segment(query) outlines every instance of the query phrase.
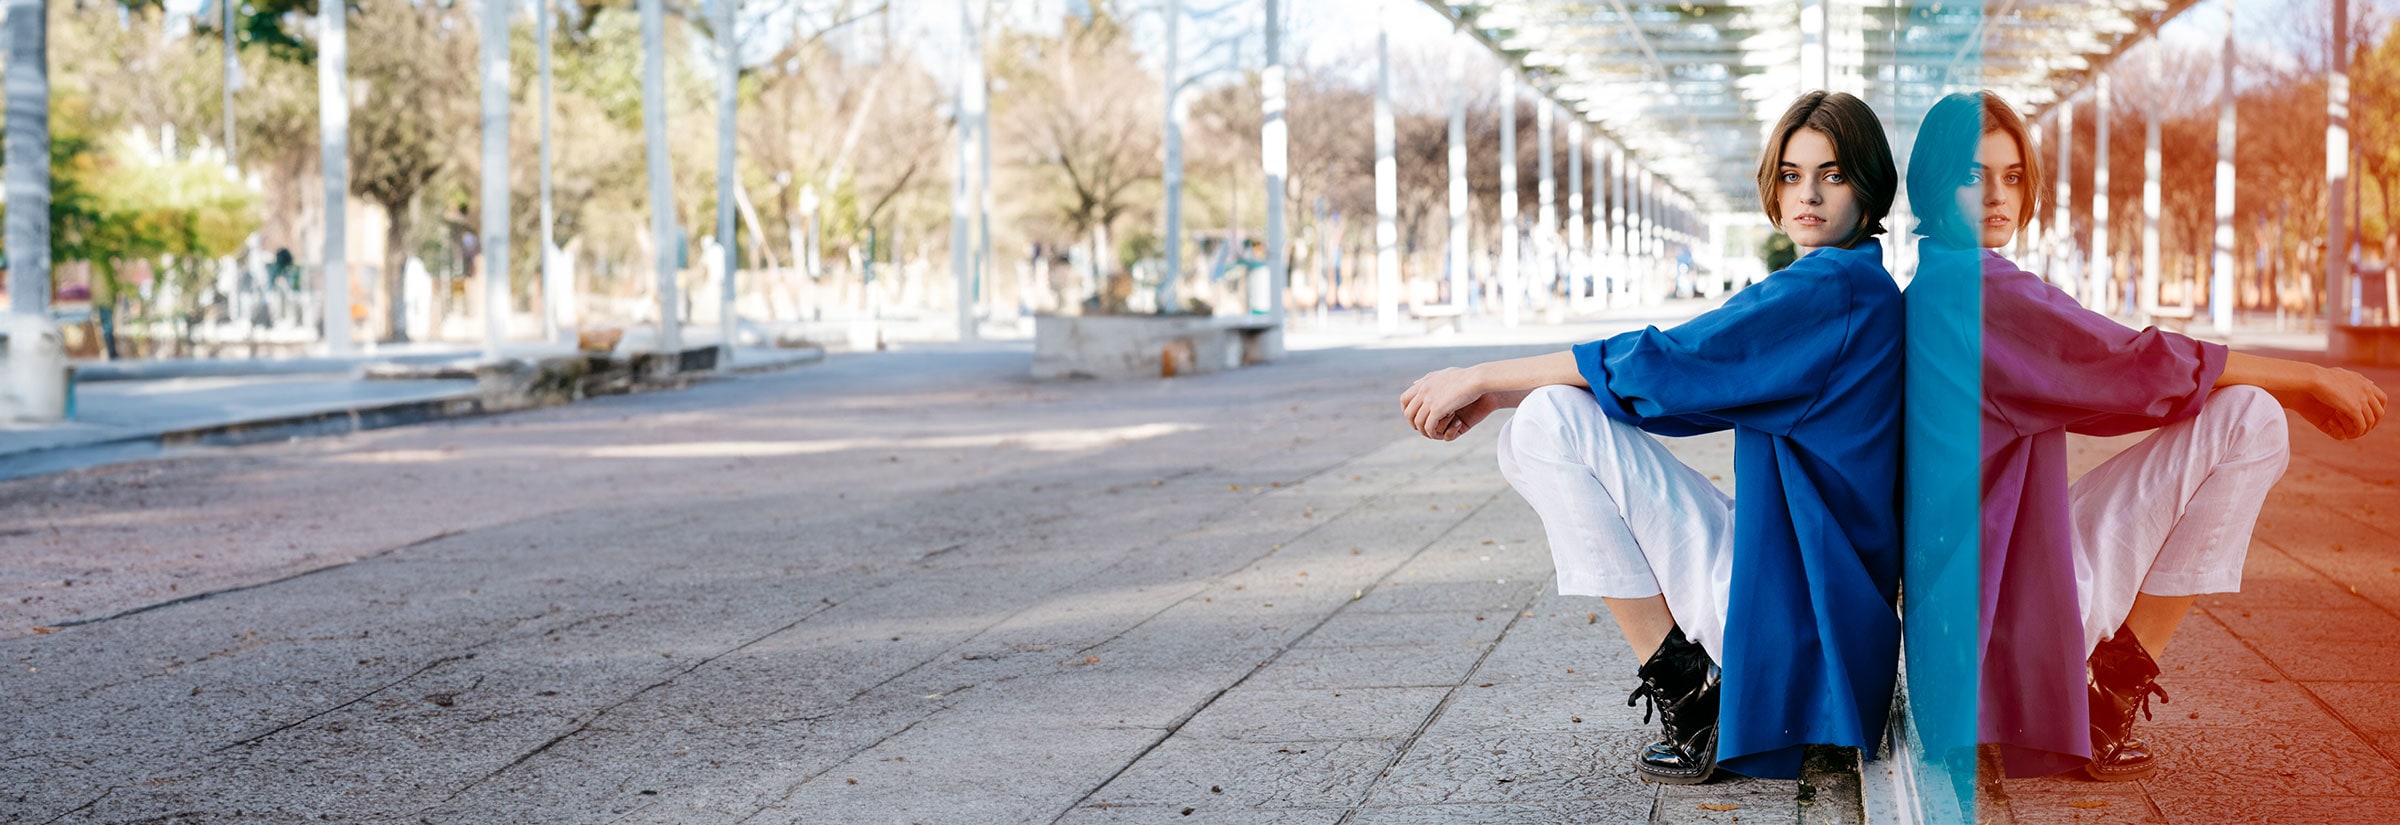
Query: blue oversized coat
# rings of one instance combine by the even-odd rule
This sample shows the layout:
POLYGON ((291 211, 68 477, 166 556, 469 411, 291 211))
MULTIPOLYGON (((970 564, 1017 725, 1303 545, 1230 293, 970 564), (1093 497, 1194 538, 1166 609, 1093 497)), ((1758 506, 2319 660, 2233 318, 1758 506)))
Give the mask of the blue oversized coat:
POLYGON ((1667 331, 1651 327, 1574 347, 1578 366, 1607 415, 1659 435, 1686 436, 1731 429, 1736 431, 1734 555, 1725 639, 1718 654, 1723 672, 1719 764, 1735 773, 1768 778, 1796 778, 1805 744, 1853 746, 1872 756, 1882 736, 1896 672, 1899 630, 1895 608, 1902 545, 1898 501, 1901 450, 1904 313, 1901 293, 1882 263, 1880 246, 1871 239, 1852 249, 1820 248, 1736 295, 1719 308, 1667 331))

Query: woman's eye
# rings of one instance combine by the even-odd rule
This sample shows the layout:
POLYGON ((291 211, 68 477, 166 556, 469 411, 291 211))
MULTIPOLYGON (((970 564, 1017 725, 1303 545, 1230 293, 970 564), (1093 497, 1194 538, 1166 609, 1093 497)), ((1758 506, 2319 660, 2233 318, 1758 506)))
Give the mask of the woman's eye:
POLYGON ((1839 184, 1844 183, 1846 179, 1841 173, 1836 172, 1825 175, 1825 179, 1828 183, 1839 184))
POLYGON ((1784 183, 1797 183, 1799 179, 1798 174, 1791 172, 1784 172, 1779 179, 1784 183))
POLYGON ((2006 177, 2006 182, 2010 185, 2018 185, 2022 183, 2022 177, 2018 175, 2012 174, 2006 177))
POLYGON ((1966 185, 1981 185, 1984 181, 1984 175, 1980 172, 1970 172, 1967 176, 1966 181, 1966 185))

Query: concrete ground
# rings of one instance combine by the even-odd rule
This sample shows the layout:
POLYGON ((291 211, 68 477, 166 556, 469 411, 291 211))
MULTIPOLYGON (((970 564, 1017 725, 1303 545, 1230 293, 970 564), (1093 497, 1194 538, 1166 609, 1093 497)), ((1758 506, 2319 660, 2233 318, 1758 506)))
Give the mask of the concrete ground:
MULTIPOLYGON (((1495 472, 1490 424, 1456 444, 1425 442, 1399 424, 1397 392, 1428 368, 1549 349, 1641 320, 1383 344, 1298 350, 1279 364, 1169 381, 1033 383, 1024 345, 930 346, 538 411, 229 449, 0 483, 0 822, 1198 822, 1257 823, 1858 821, 1856 778, 1832 764, 1799 783, 1734 779, 1668 790, 1635 781, 1626 759, 1652 729, 1624 702, 1634 664, 1596 600, 1556 597, 1538 522, 1495 472)), ((1677 443, 1694 464, 1724 475, 1731 442, 1713 437, 1677 443)))
MULTIPOLYGON (((2287 413, 2292 457, 2286 473, 2270 495, 2253 538, 2240 593, 2202 597, 2161 658, 2160 684, 2172 697, 2135 729, 2163 760, 2159 773, 2138 782, 2106 785, 2070 777, 2005 781, 1997 789, 1996 821, 2023 823, 2400 823, 2400 422, 2389 421, 2363 439, 2337 442, 2287 413)), ((2079 473, 2139 439, 2070 439, 2070 459, 2079 473)), ((2391 393, 2400 396, 2400 369, 2354 367, 2391 393)), ((2322 353, 2257 351, 2322 362, 2322 353)))
MULTIPOLYGON (((1398 425, 1397 391, 1425 369, 1547 349, 1653 319, 1382 341, 1338 320, 1328 331, 1300 322, 1291 359, 1261 368, 1164 381, 1032 383, 1024 345, 925 346, 553 409, 239 448, 189 448, 164 459, 0 482, 0 822, 1839 822, 1859 819, 1858 785, 1830 764, 1798 783, 1737 780, 1667 790, 1635 783, 1623 760, 1647 728, 1623 702, 1633 663, 1595 601, 1554 596, 1538 523, 1493 470, 1490 424, 1455 445, 1421 441, 1398 425)), ((2293 420, 2293 463, 2262 516, 2243 593, 2205 598, 2163 659, 2172 700, 2140 728, 2167 761, 2154 778, 2118 786, 2060 778, 1992 784, 1986 822, 2400 822, 2400 428, 2338 443, 2293 420)), ((1727 440, 1675 440, 1686 459, 1717 475, 1731 466, 1727 440)), ((2076 442, 2078 465, 2097 464, 2125 440, 2076 442)), ((2400 388, 2400 370, 2367 371, 2387 388, 2400 388)))

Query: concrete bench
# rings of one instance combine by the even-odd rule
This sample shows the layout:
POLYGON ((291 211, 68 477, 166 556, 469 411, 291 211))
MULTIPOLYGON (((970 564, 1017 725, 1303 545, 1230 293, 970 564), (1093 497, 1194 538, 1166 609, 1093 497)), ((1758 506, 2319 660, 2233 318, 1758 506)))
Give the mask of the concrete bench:
POLYGON ((2335 325, 2329 338, 2330 354, 2337 359, 2354 364, 2385 366, 2400 366, 2400 326, 2335 325))
POLYGON ((1032 373, 1036 379, 1166 377, 1222 371, 1279 358, 1284 354, 1281 325, 1264 316, 1137 315, 1039 316, 1035 318, 1036 341, 1032 373))
POLYGON ((1423 321, 1427 332, 1434 332, 1445 326, 1455 332, 1463 332, 1465 313, 1463 306, 1453 304, 1413 304, 1408 309, 1408 314, 1412 319, 1423 321))

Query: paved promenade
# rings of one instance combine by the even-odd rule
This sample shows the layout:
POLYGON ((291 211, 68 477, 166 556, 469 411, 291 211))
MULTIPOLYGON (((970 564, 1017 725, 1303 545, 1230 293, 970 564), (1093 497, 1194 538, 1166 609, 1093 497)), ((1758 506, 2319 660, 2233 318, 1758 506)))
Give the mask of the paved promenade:
MULTIPOLYGON (((1604 329, 1593 326, 1517 332, 1472 346, 1303 349, 1279 364, 1177 381, 1032 383, 1021 344, 837 356, 818 366, 517 414, 242 448, 2 482, 0 676, 0 822, 1199 822, 1858 822, 1856 779, 1834 765, 1803 783, 1736 780, 1665 790, 1635 781, 1625 759, 1649 729, 1624 702, 1634 664, 1595 600, 1555 597, 1537 521, 1495 473, 1489 430, 1452 445, 1423 441, 1400 427, 1395 397, 1411 377, 1430 367, 1542 349, 1604 329)), ((1702 467, 1729 467, 1728 440, 1679 444, 1702 467)))
MULTIPOLYGON (((1998 789, 1998 812, 2018 823, 2400 823, 2400 426, 2391 420, 2362 440, 2337 442, 2287 413, 2293 455, 2286 474, 2270 495, 2249 551, 2242 593, 2202 598, 2163 656, 2160 682, 2173 701, 2151 705, 2156 717, 2135 729, 2161 753, 2161 771, 2144 781, 2114 785, 2062 778, 2007 782, 1998 789)), ((2138 439, 2070 439, 2070 461, 2078 474, 2138 439)), ((2400 395, 2400 369, 2357 368, 2388 391, 2400 395)), ((2285 356, 2322 361, 2321 353, 2274 352, 2285 356)))
MULTIPOLYGON (((1031 382, 1025 345, 924 346, 542 410, 235 448, 194 448, 157 460, 0 481, 0 776, 0 823, 205 822, 1049 823, 1854 822, 1883 808, 1829 752, 1800 783, 1733 779, 1664 790, 1634 781, 1625 754, 1652 729, 1624 701, 1634 664, 1597 600, 1555 596, 1538 522, 1495 472, 1491 424, 1453 445, 1420 440, 1399 425, 1396 394, 1424 369, 1550 349, 1648 320, 1377 342, 1351 328, 1302 335, 1287 361, 1225 374, 1138 382, 1031 382)), ((2125 786, 2056 779, 1994 785, 1986 822, 2400 821, 2400 461, 2400 428, 2341 443, 2296 425, 2293 467, 2267 507, 2244 594, 2205 599, 2165 658, 2173 701, 2143 728, 2168 761, 2155 778, 2125 786)), ((1685 460, 1728 481, 1729 439, 1674 440, 1685 460)), ((2081 467, 2122 444, 2077 443, 2081 467)))

